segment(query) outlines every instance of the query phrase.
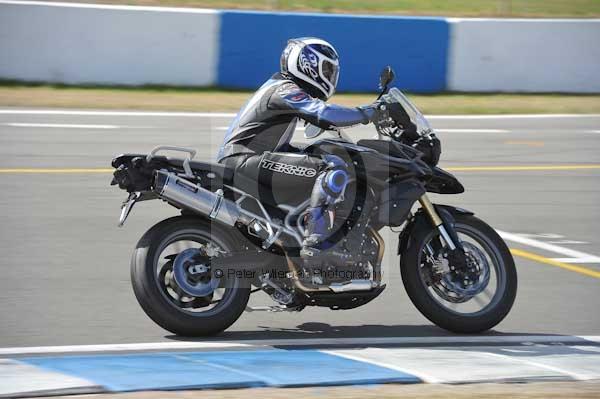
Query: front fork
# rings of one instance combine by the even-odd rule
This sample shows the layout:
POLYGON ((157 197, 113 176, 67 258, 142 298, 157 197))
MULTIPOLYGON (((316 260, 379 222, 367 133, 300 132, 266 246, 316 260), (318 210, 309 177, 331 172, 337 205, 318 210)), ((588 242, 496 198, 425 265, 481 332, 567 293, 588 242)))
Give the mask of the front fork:
POLYGON ((438 230, 442 238, 448 247, 451 251, 455 250, 457 247, 462 249, 462 246, 459 241, 456 234, 452 234, 455 238, 454 240, 448 232, 448 229, 453 227, 445 224, 428 197, 427 194, 423 194, 419 199, 419 202, 432 223, 438 230))

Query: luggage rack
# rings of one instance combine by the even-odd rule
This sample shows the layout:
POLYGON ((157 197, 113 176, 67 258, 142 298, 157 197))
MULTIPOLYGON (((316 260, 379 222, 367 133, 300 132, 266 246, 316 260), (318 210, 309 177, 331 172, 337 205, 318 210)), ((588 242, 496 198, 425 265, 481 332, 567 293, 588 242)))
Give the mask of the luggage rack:
POLYGON ((189 155, 184 160, 182 165, 186 176, 192 178, 196 177, 193 172, 190 166, 190 161, 196 156, 197 150, 192 148, 166 145, 156 146, 158 147, 153 148, 146 158, 146 162, 150 163, 153 158, 158 152, 163 151, 172 151, 188 153, 189 155))

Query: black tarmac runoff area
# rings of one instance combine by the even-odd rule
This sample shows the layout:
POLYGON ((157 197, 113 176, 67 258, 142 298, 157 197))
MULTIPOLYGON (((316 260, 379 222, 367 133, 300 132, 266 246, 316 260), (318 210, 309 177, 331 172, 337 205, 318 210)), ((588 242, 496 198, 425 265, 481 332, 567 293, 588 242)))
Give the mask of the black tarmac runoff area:
MULTIPOLYGON (((21 109, 2 108, 0 116, 0 347, 123 343, 173 341, 180 339, 154 324, 143 312, 134 297, 129 278, 129 261, 134 246, 143 233, 158 221, 177 214, 177 210, 157 200, 137 204, 123 229, 116 227, 124 192, 109 185, 111 180, 110 161, 116 153, 147 152, 157 145, 174 145, 198 148, 198 159, 213 160, 233 114, 21 109)), ((440 166, 454 173, 467 189, 462 195, 431 195, 434 202, 456 205, 470 210, 501 232, 515 256, 519 277, 518 295, 512 313, 489 334, 524 335, 531 334, 600 335, 600 119, 600 115, 434 116, 430 119, 442 142, 443 150, 440 166)), ((368 337, 426 337, 452 335, 426 321, 409 301, 400 280, 396 233, 385 229, 386 249, 384 271, 389 284, 381 296, 364 307, 349 311, 309 308, 297 313, 246 312, 228 331, 209 340, 368 337)), ((357 139, 374 136, 373 127, 363 126, 346 131, 357 139)), ((258 292, 251 297, 251 306, 271 304, 270 298, 258 292)), ((295 136, 302 142, 302 129, 295 136)))

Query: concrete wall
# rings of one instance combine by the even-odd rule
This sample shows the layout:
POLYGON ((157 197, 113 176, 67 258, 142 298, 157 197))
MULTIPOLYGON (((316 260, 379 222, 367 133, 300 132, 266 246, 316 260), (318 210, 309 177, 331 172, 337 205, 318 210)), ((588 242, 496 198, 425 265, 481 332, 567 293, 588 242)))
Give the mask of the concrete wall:
POLYGON ((600 20, 519 20, 460 19, 452 20, 448 83, 448 90, 465 91, 547 92, 600 92, 600 20))
POLYGON ((341 91, 376 91, 379 72, 384 65, 391 64, 397 72, 396 86, 415 92, 457 91, 564 92, 600 92, 600 20, 457 19, 286 13, 242 12, 176 8, 117 6, 65 3, 24 2, 0 0, 0 79, 65 83, 118 84, 130 85, 155 84, 194 86, 220 85, 224 87, 254 89, 278 69, 279 56, 289 37, 318 36, 333 42, 341 55, 341 73, 339 87, 341 91))
POLYGON ((213 10, 184 9, 40 3, 25 4, 2 2, 0 6, 0 78, 33 81, 57 82, 70 84, 81 83, 138 85, 144 84, 195 85, 201 86, 214 84, 216 80, 216 66, 218 54, 219 14, 213 10))

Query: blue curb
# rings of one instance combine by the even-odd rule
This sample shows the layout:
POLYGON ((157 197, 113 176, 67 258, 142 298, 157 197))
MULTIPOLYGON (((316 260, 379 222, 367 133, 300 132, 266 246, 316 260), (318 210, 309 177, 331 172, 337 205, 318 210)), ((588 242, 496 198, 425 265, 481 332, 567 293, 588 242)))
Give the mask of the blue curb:
POLYGON ((260 351, 241 351, 166 353, 115 355, 43 357, 19 359, 26 363, 72 376, 83 378, 112 391, 163 390, 258 387, 262 386, 283 387, 375 384, 386 383, 417 383, 422 381, 413 375, 359 361, 347 359, 314 350, 262 350, 260 351))

